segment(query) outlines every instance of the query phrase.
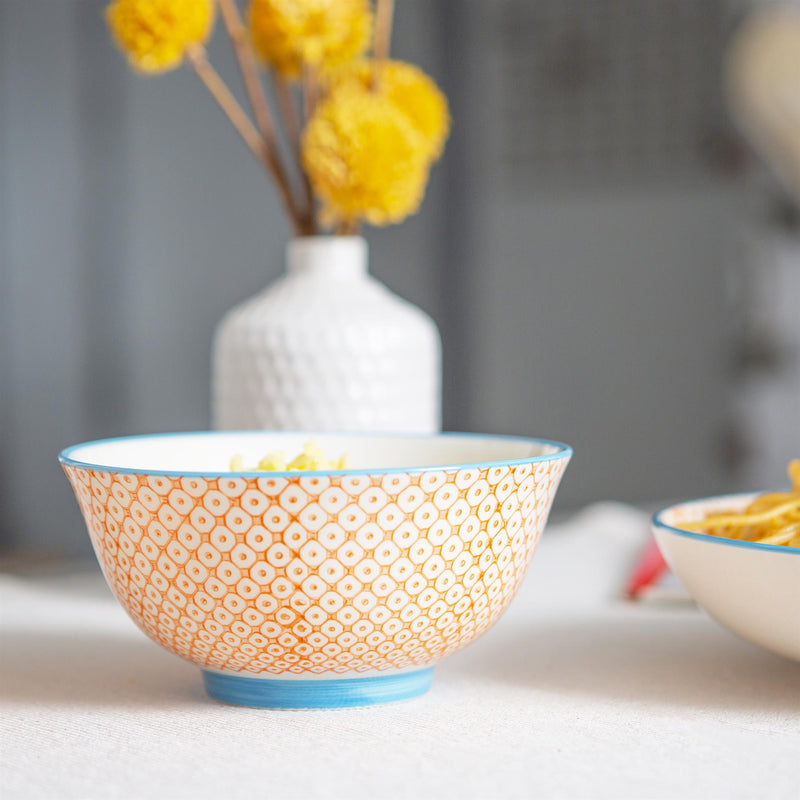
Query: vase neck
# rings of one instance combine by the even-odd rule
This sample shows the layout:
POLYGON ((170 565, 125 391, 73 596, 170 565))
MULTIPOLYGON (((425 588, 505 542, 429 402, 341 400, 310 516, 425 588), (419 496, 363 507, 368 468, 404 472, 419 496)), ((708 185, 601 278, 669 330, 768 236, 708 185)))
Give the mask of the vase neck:
POLYGON ((360 236, 314 236, 312 237, 298 237, 291 240, 287 247, 287 272, 292 275, 317 275, 336 280, 354 280, 367 274, 368 253, 366 240, 360 236))

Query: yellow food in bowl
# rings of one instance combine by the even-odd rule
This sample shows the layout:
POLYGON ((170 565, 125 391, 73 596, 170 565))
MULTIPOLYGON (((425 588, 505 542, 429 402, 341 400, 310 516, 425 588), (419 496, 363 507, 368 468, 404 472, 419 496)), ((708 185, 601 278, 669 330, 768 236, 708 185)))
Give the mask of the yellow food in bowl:
POLYGON ((788 464, 788 474, 792 488, 787 492, 770 492, 759 495, 742 512, 717 513, 708 515, 701 520, 683 523, 677 526, 686 530, 728 538, 748 541, 765 544, 800 547, 800 459, 795 459, 788 464))
POLYGON ((284 451, 276 451, 269 453, 262 458, 255 467, 245 467, 243 457, 239 454, 235 455, 230 461, 230 470, 235 472, 244 471, 319 471, 347 469, 347 454, 342 455, 337 459, 329 459, 314 441, 307 441, 304 446, 302 452, 291 461, 287 463, 284 451))

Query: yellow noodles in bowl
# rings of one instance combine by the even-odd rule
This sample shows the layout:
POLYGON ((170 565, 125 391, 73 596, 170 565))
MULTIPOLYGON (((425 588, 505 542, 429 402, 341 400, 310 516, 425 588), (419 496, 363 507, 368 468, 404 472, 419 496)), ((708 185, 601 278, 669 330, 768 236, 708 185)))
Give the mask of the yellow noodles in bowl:
POLYGON ((722 537, 766 544, 800 547, 800 459, 795 459, 788 464, 788 474, 792 488, 787 492, 770 492, 759 495, 741 512, 719 513, 711 514, 699 521, 682 523, 677 526, 683 529, 722 537))
POLYGON ((269 453, 262 458, 255 467, 246 467, 240 454, 235 455, 230 462, 230 470, 235 472, 244 471, 319 471, 347 469, 347 454, 342 455, 337 459, 328 459, 320 447, 313 441, 309 441, 304 444, 303 451, 288 463, 284 451, 276 451, 269 453))

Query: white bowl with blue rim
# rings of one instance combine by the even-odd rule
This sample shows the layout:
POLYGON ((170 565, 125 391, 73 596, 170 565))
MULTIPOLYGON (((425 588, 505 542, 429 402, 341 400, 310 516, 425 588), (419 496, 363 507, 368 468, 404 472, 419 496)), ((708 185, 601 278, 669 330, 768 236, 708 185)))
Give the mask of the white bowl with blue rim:
POLYGON ((751 493, 704 498, 674 505, 655 514, 652 521, 653 532, 662 554, 672 570, 697 603, 716 621, 742 638, 771 651, 795 660, 800 660, 800 548, 772 545, 720 537, 681 529, 681 524, 697 521, 712 513, 742 512, 757 495, 751 493))
POLYGON ((129 437, 83 443, 64 450, 59 457, 81 508, 99 563, 114 594, 137 625, 155 642, 202 668, 206 689, 213 698, 233 704, 268 707, 338 707, 413 698, 430 688, 433 664, 477 638, 497 620, 515 594, 542 533, 555 493, 572 451, 567 445, 540 439, 447 433, 428 437, 255 431, 190 433, 129 437), (232 456, 240 454, 245 464, 256 464, 265 454, 280 450, 292 457, 312 439, 329 458, 348 455, 349 469, 302 472, 229 471, 232 456))

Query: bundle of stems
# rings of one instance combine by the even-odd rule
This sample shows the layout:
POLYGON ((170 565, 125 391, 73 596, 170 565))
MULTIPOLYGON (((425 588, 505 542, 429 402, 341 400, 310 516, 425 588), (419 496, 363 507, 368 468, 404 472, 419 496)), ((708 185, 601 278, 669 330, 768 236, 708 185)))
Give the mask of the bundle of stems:
MULTIPOLYGON (((252 116, 242 107, 208 59, 206 50, 201 44, 194 45, 187 50, 188 61, 260 164, 273 179, 295 234, 301 236, 317 235, 320 231, 315 198, 301 158, 301 136, 304 125, 312 115, 319 98, 319 83, 312 69, 305 68, 297 89, 269 65, 262 67, 270 79, 272 92, 268 94, 262 80, 262 72, 240 12, 235 0, 217 0, 223 22, 235 53, 252 116)), ((388 57, 393 20, 394 0, 377 0, 373 54, 374 65, 373 86, 377 86, 379 66, 388 57)), ((356 223, 341 223, 337 233, 356 233, 356 223)))

